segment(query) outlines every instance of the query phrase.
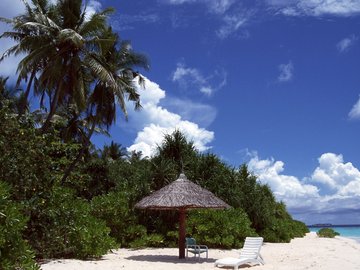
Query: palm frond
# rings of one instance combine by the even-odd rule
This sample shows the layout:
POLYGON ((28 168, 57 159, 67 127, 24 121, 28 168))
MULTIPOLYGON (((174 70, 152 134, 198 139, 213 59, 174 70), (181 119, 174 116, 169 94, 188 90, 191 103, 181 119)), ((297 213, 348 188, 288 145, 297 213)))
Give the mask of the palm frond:
POLYGON ((64 29, 60 31, 57 37, 60 43, 64 43, 69 42, 74 46, 77 48, 81 49, 83 46, 85 42, 85 40, 82 36, 72 29, 64 29))
POLYGON ((79 26, 78 30, 81 35, 85 37, 92 37, 92 36, 101 34, 106 28, 106 21, 111 10, 109 8, 109 12, 106 10, 102 12, 93 14, 88 21, 85 21, 79 26))
POLYGON ((92 53, 91 54, 87 54, 87 56, 85 60, 91 70, 96 76, 98 78, 102 81, 110 85, 116 85, 116 82, 111 71, 108 69, 106 63, 100 59, 100 57, 92 53))
POLYGON ((8 24, 13 24, 14 20, 13 19, 3 18, 5 17, 0 17, 0 22, 2 22, 8 24))
POLYGON ((0 62, 4 60, 6 58, 14 54, 16 54, 17 50, 18 52, 19 47, 18 45, 14 45, 14 46, 8 49, 4 52, 0 58, 0 62))
POLYGON ((143 54, 139 53, 135 53, 132 49, 130 42, 126 41, 123 41, 119 50, 119 57, 118 66, 122 68, 132 68, 135 66, 141 67, 148 71, 149 68, 149 62, 147 57, 143 54))

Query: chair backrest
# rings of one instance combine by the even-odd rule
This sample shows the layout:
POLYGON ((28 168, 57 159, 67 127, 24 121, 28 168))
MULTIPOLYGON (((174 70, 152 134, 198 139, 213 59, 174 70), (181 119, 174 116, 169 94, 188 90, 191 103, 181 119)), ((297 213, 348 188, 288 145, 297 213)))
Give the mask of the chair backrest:
POLYGON ((240 258, 247 258, 254 259, 258 258, 261 247, 263 243, 263 238, 261 237, 246 237, 245 242, 243 248, 240 253, 240 258))
POLYGON ((185 240, 186 244, 187 245, 196 245, 196 240, 193 238, 187 237, 189 238, 185 238, 186 242, 185 240))

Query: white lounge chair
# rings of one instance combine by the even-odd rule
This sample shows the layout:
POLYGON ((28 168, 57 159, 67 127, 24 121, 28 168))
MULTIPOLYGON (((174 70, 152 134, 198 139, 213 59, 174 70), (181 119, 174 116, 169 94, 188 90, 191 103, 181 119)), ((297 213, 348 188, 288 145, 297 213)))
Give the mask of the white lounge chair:
POLYGON ((215 262, 215 266, 220 267, 224 266, 228 266, 233 267, 234 270, 237 270, 240 265, 247 264, 263 264, 265 263, 263 259, 260 254, 260 250, 263 242, 263 238, 261 237, 246 237, 244 245, 242 249, 241 249, 239 258, 231 258, 231 257, 220 259, 215 262))

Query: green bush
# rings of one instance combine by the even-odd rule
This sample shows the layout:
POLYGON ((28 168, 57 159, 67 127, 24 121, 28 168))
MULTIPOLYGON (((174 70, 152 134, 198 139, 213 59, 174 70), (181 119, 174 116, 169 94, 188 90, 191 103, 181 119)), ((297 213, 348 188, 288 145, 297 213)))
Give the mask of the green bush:
POLYGON ((133 248, 155 247, 164 247, 165 243, 164 242, 164 238, 162 235, 158 234, 150 234, 145 236, 141 238, 138 238, 130 243, 130 247, 133 248))
POLYGON ((115 241, 109 236, 110 230, 103 221, 91 215, 91 210, 90 205, 87 201, 75 197, 72 190, 58 187, 53 190, 47 200, 42 200, 29 206, 31 211, 31 221, 28 225, 27 234, 29 241, 36 251, 38 256, 47 258, 64 257, 79 258, 98 257, 104 254, 111 248, 115 247, 115 241))
POLYGON ((127 194, 121 191, 119 192, 110 192, 109 194, 100 196, 94 197, 91 203, 92 214, 96 217, 104 221, 109 228, 111 229, 110 234, 122 247, 130 246, 131 242, 137 239, 146 237, 146 229, 143 225, 138 225, 135 214, 129 207, 129 202, 127 194))
POLYGON ((272 222, 271 227, 269 227, 265 228, 260 234, 264 239, 264 241, 269 242, 277 243, 281 242, 286 243, 290 242, 292 238, 291 233, 291 229, 288 220, 276 219, 272 222))
POLYGON ((22 233, 26 225, 27 220, 21 213, 21 208, 19 204, 11 201, 9 198, 9 188, 5 183, 0 181, 0 269, 8 270, 23 269, 35 270, 40 268, 36 263, 34 259, 35 255, 28 244, 23 240, 22 233))
POLYGON ((245 212, 241 209, 231 209, 227 210, 199 210, 189 211, 189 217, 187 223, 187 233, 196 239, 198 243, 204 244, 214 248, 238 248, 242 247, 245 237, 250 236, 257 236, 255 230, 250 227, 251 223, 245 212))
POLYGON ((296 220, 292 220, 291 227, 291 234, 292 238, 297 237, 304 237, 309 231, 308 227, 302 222, 296 220))
POLYGON ((286 243, 290 242, 292 238, 299 237, 303 237, 309 231, 305 224, 301 222, 291 219, 291 217, 286 218, 274 218, 271 223, 271 225, 259 233, 264 239, 264 241, 268 242, 277 243, 281 242, 286 243))
POLYGON ((166 237, 166 242, 168 247, 174 247, 172 248, 178 247, 178 240, 179 236, 179 232, 178 230, 176 231, 171 231, 167 232, 166 237))
POLYGON ((339 233, 335 231, 331 228, 321 228, 317 233, 317 234, 319 237, 330 238, 334 238, 336 236, 340 235, 339 233))
POLYGON ((89 200, 96 196, 106 194, 115 187, 115 183, 110 179, 109 174, 109 165, 105 160, 97 159, 92 159, 88 160, 83 164, 81 170, 73 172, 71 176, 66 180, 66 186, 76 191, 76 195, 82 198, 89 200))
MULTIPOLYGON (((87 201, 77 198, 74 190, 61 187, 60 180, 64 172, 76 155, 79 145, 71 143, 64 144, 56 132, 43 135, 39 135, 37 131, 33 126, 33 120, 31 116, 25 116, 19 120, 4 107, 0 112, 0 178, 11 186, 11 199, 23 206, 22 212, 28 218, 23 235, 35 252, 37 258, 66 257, 75 257, 80 258, 101 256, 114 246, 114 240, 108 235, 109 231, 104 222, 92 216, 90 212, 90 205, 87 201)), ((81 178, 88 178, 88 175, 77 172, 70 177, 73 182, 81 182, 81 178)))

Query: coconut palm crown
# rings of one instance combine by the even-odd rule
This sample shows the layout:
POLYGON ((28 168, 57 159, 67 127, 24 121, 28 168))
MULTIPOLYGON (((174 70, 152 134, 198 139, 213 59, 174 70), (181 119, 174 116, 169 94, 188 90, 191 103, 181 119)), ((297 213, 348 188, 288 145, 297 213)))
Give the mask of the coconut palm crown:
POLYGON ((125 98, 135 102, 136 109, 141 103, 134 84, 134 78, 142 78, 140 74, 132 70, 133 66, 148 67, 147 59, 143 55, 134 53, 128 43, 122 42, 119 47, 119 37, 113 33, 107 22, 107 18, 113 10, 109 8, 95 14, 88 14, 81 0, 59 0, 54 4, 48 0, 32 0, 28 2, 23 0, 26 9, 25 13, 12 19, 0 19, 12 26, 12 30, 2 34, 0 38, 11 38, 17 43, 5 52, 0 60, 10 55, 25 54, 18 66, 18 83, 24 80, 29 84, 24 95, 28 96, 30 87, 33 87, 35 95, 40 97, 40 107, 47 111, 47 115, 42 127, 44 132, 49 128, 52 119, 57 109, 65 104, 75 105, 79 113, 90 113, 91 120, 99 124, 103 124, 108 128, 115 119, 115 101, 126 115, 125 98))

